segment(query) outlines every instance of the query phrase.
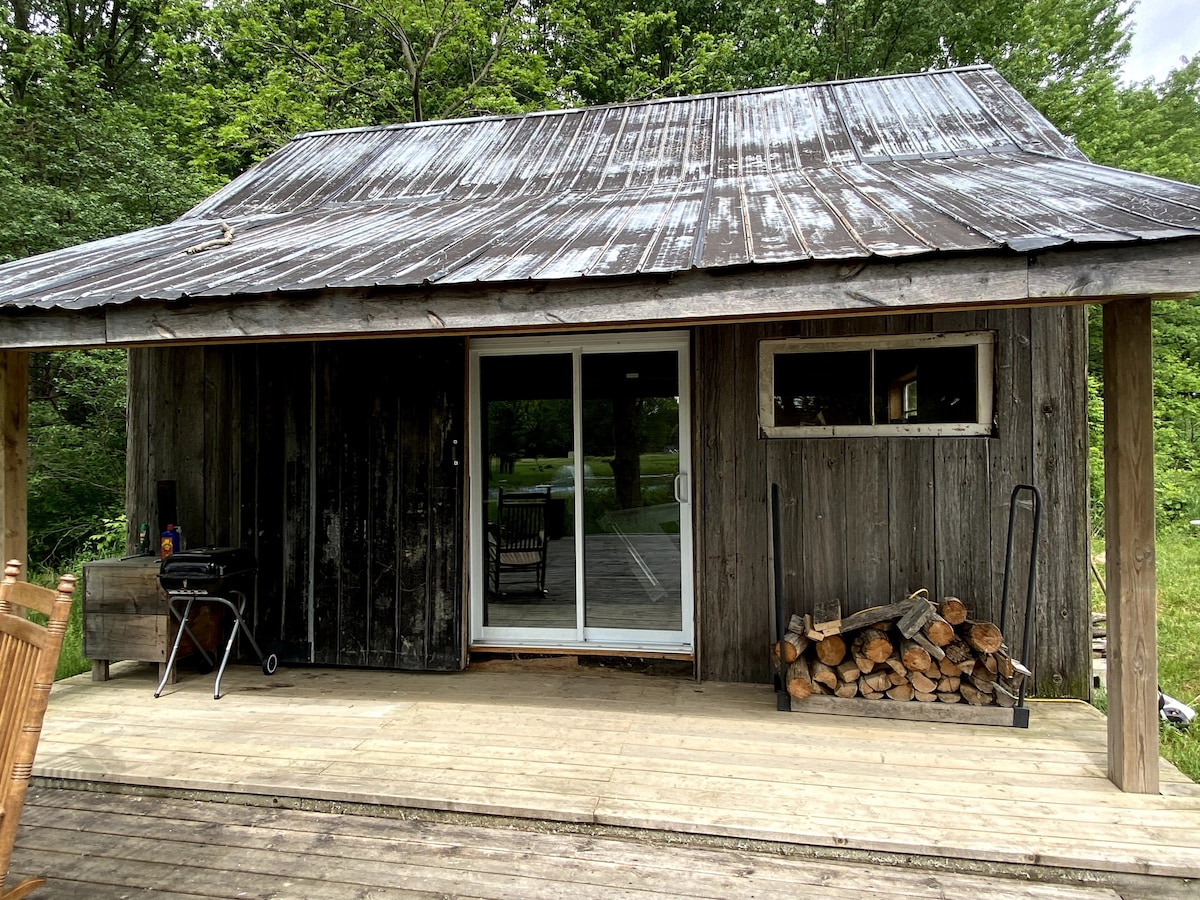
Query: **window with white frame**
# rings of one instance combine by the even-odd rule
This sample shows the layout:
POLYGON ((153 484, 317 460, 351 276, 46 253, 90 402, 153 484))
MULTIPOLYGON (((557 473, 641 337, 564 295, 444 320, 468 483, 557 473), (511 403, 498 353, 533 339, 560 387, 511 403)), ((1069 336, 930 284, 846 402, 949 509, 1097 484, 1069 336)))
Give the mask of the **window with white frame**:
POLYGON ((763 340, 760 344, 760 429, 766 437, 819 437, 931 435, 989 435, 993 427, 993 332, 891 335, 839 338, 763 340))

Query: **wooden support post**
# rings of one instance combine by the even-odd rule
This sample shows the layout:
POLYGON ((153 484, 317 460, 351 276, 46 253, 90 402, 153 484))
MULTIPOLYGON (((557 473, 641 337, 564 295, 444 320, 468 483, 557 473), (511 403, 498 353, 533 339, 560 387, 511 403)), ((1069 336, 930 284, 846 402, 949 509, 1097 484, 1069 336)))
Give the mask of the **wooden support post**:
POLYGON ((1109 302, 1103 310, 1105 507, 1107 597, 1108 775, 1117 787, 1126 792, 1157 793, 1159 789, 1155 567, 1155 526, 1153 468, 1151 305, 1149 299, 1109 302))
POLYGON ((21 351, 0 351, 0 536, 4 560, 18 559, 27 567, 28 414, 28 353, 21 351))

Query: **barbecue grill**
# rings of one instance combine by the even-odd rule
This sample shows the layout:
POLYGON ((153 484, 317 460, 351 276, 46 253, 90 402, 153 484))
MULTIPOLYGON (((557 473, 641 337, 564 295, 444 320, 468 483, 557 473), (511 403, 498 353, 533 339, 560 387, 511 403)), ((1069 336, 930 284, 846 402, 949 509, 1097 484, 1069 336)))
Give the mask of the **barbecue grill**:
POLYGON ((196 602, 219 603, 233 613, 234 623, 217 671, 214 687, 214 699, 220 699, 220 682, 239 631, 243 633, 258 657, 264 674, 271 675, 276 671, 278 663, 276 654, 263 654, 244 618, 248 597, 253 588, 257 565, 253 554, 241 548, 206 547, 172 554, 160 563, 159 582, 166 593, 171 614, 179 621, 179 628, 160 683, 155 693, 156 698, 160 696, 171 673, 184 633, 189 635, 210 671, 215 660, 191 631, 189 620, 196 602))

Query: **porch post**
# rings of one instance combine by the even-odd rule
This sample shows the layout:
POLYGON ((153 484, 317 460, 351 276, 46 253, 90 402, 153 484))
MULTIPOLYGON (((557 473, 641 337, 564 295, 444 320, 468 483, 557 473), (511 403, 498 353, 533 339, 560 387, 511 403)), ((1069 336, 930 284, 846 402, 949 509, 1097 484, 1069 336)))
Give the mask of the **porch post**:
POLYGON ((0 530, 3 556, 1 561, 17 558, 28 568, 27 551, 28 429, 28 353, 23 351, 0 351, 0 530))
POLYGON ((1105 508, 1106 596, 1107 629, 1108 775, 1117 787, 1126 792, 1153 793, 1159 792, 1155 567, 1155 515, 1154 511, 1151 330, 1150 300, 1113 301, 1103 307, 1105 508))

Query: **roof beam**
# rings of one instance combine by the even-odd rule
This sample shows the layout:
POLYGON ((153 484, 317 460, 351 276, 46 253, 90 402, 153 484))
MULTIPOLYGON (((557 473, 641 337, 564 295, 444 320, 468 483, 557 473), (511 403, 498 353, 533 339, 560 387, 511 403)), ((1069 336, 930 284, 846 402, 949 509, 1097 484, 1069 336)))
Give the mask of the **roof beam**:
POLYGON ((103 345, 132 346, 177 342, 288 340, 432 333, 483 333, 504 331, 688 324, 739 319, 898 313, 1032 304, 1094 302, 1135 297, 1181 298, 1200 292, 1200 238, 1068 252, 865 261, 853 264, 823 263, 720 274, 693 271, 658 281, 652 279, 558 282, 550 286, 468 287, 447 284, 414 291, 332 290, 301 296, 284 294, 197 298, 182 306, 139 302, 77 312, 26 310, 0 315, 0 348, 41 349, 103 345))

